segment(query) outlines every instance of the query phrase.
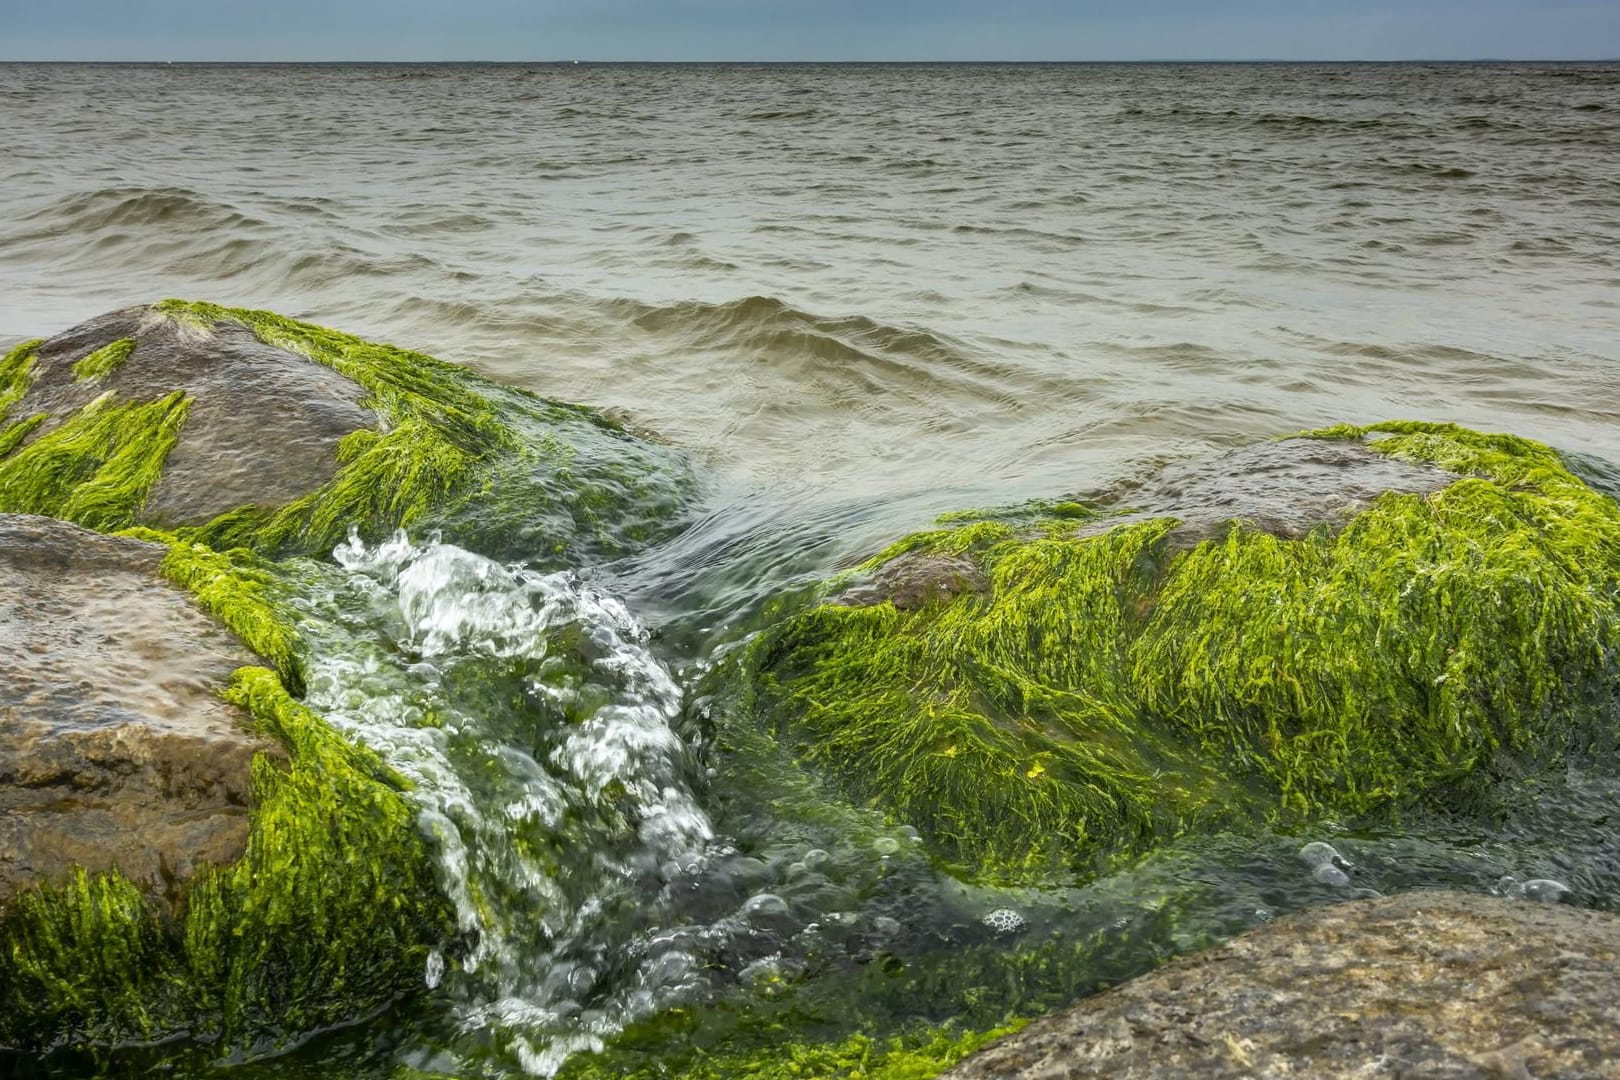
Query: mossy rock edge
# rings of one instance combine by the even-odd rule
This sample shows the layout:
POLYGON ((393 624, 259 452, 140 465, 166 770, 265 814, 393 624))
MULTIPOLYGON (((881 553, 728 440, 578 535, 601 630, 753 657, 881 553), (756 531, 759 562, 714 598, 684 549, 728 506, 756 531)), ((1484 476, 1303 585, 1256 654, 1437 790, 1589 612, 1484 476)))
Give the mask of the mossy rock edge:
POLYGON ((1213 487, 1258 492, 1253 498, 1201 498, 1196 479, 1145 485, 1130 502, 1106 510, 952 515, 946 527, 909 536, 824 588, 819 601, 762 632, 725 676, 721 725, 763 727, 809 772, 831 779, 844 796, 921 830, 937 854, 965 876, 1004 882, 1086 878, 1189 832, 1395 816, 1423 802, 1465 807, 1490 784, 1614 740, 1614 663, 1620 639, 1620 508, 1571 474, 1554 451, 1530 440, 1441 424, 1394 422, 1311 432, 1208 465, 1213 487), (1348 483, 1308 480, 1310 514, 1276 517, 1267 510, 1287 501, 1289 457, 1345 473, 1348 483))

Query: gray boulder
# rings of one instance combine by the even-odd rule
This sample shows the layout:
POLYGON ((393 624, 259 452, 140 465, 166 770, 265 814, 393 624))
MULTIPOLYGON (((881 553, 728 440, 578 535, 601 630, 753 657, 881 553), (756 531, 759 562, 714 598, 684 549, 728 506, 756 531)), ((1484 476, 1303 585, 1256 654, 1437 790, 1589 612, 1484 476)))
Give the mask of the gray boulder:
POLYGON ((1080 1078, 1293 1077, 1598 1078, 1620 1075, 1620 917, 1554 904, 1436 891, 1421 891, 1303 911, 1082 1001, 985 1048, 943 1075, 951 1080, 1080 1078))

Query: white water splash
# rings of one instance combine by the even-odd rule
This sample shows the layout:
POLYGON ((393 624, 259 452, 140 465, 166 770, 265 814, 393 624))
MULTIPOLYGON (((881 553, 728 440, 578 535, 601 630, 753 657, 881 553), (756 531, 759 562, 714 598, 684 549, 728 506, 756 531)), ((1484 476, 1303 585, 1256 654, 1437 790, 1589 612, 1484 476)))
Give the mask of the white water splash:
MULTIPOLYGON (((671 725, 681 705, 680 687, 648 647, 646 633, 622 604, 565 573, 543 574, 503 565, 448 544, 412 542, 402 533, 375 547, 353 538, 333 553, 348 575, 341 593, 309 605, 321 632, 345 634, 345 648, 322 648, 308 676, 309 702, 335 726, 374 749, 412 784, 410 795, 438 852, 440 880, 467 944, 459 959, 462 1030, 492 1036, 525 1071, 550 1076, 573 1053, 594 1049, 629 1022, 676 1003, 704 985, 695 958, 678 948, 648 949, 645 927, 622 913, 647 906, 625 898, 651 867, 704 864, 713 829, 683 775, 684 746, 671 725), (609 980, 604 969, 631 948, 642 970, 609 980)), ((437 953, 424 978, 430 986, 459 977, 437 953)))

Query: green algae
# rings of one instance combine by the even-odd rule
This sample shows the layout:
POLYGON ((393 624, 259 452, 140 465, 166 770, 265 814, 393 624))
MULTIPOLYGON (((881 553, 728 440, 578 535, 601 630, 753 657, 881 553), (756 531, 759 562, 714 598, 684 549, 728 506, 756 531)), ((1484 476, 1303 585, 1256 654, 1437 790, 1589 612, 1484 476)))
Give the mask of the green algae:
POLYGON ((927 1080, 938 1075, 987 1043, 1021 1029, 1025 1022, 1015 1021, 986 1031, 961 1034, 946 1030, 922 1028, 901 1035, 878 1037, 857 1033, 835 1041, 805 1041, 789 1024, 777 1033, 780 1041, 768 1051, 675 1054, 638 1066, 626 1065, 611 1054, 604 1059, 576 1059, 558 1075, 564 1080, 596 1080, 608 1077, 642 1080, 679 1077, 683 1080, 806 1080, 842 1078, 853 1080, 927 1080))
POLYGON ((304 684, 303 649, 297 632, 295 615, 288 607, 277 586, 280 579, 271 565, 245 548, 219 552, 200 544, 179 540, 151 530, 132 530, 130 534, 171 544, 160 572, 172 583, 190 593, 203 608, 218 618, 257 654, 271 663, 290 692, 301 693, 304 684))
POLYGON ((1050 872, 1090 874, 1184 833, 1264 821, 1275 824, 1398 812, 1426 798, 1465 798, 1489 779, 1552 761, 1613 720, 1602 687, 1620 643, 1620 515, 1613 501, 1577 480, 1545 445, 1438 424, 1395 423, 1312 433, 1314 438, 1368 438, 1375 453, 1444 467, 1465 477, 1431 496, 1385 493, 1338 531, 1323 527, 1299 539, 1283 539, 1236 522, 1224 536, 1179 550, 1172 517, 1129 522, 1102 532, 1059 516, 1020 525, 986 519, 903 538, 862 569, 914 553, 971 558, 990 586, 912 611, 820 603, 760 636, 745 661, 741 706, 767 724, 809 770, 833 778, 846 796, 920 828, 942 856, 987 879, 1015 880, 1050 872))
POLYGON ((116 872, 90 875, 80 869, 71 880, 24 893, 0 914, 0 1045, 46 1047, 68 1042, 109 1044, 158 1035, 186 991, 180 965, 170 948, 171 928, 138 889, 116 872))
POLYGON ((33 339, 22 343, 7 351, 0 359, 0 420, 4 420, 12 407, 26 394, 32 383, 34 355, 37 348, 45 339, 33 339))
MULTIPOLYGON (((160 474, 164 460, 177 441, 191 400, 178 390, 164 398, 146 403, 122 402, 110 393, 100 396, 59 425, 0 459, 0 512, 44 514, 96 529, 109 531, 131 526, 160 474)), ((0 441, 15 446, 21 439, 0 435, 0 441)))
POLYGON ((253 761, 253 809, 246 851, 234 865, 210 869, 194 881, 178 916, 161 909, 114 871, 23 893, 0 916, 0 1045, 41 1047, 91 1042, 106 1045, 188 1031, 195 1037, 211 1035, 233 1049, 265 1050, 319 1028, 361 1018, 420 985, 427 952, 448 938, 451 917, 437 888, 413 811, 400 794, 402 783, 375 755, 350 743, 288 695, 274 671, 249 666, 238 671, 226 695, 287 748, 287 759, 261 754, 253 761))
POLYGON ((226 698, 249 710, 262 727, 289 748, 288 769, 262 756, 254 764, 255 805, 246 852, 238 862, 203 879, 191 891, 184 934, 186 955, 209 1012, 218 1011, 228 1041, 307 1031, 362 1015, 421 983, 427 952, 448 935, 449 923, 412 810, 398 792, 403 782, 370 752, 348 741, 293 699, 269 669, 245 668, 237 673, 226 698))
POLYGON ((103 380, 125 362, 138 344, 134 339, 125 338, 116 340, 92 351, 73 365, 73 377, 79 381, 103 380))

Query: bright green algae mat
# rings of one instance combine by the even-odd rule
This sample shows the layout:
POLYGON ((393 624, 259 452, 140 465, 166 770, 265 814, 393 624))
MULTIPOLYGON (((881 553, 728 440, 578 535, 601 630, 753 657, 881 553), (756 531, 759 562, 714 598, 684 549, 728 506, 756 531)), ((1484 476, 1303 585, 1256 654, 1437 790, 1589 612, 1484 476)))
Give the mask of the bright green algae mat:
POLYGON ((990 586, 913 610, 823 602, 763 632, 739 667, 739 707, 790 747, 803 767, 833 779, 846 796, 920 828, 940 855, 978 879, 1011 881, 1094 873, 1181 835, 1223 828, 1393 816, 1427 801, 1465 802, 1488 782, 1558 760, 1614 725, 1614 653, 1620 641, 1620 510, 1575 477, 1546 445, 1439 424, 1390 423, 1305 433, 1315 439, 1365 440, 1374 453, 1441 467, 1462 477, 1432 495, 1386 493, 1342 526, 1287 540, 1242 524, 1184 551, 1172 543, 1176 519, 1137 520, 1077 535, 1073 516, 964 522, 903 538, 861 569, 914 553, 971 559, 990 586))
MULTIPOLYGON (((355 431, 339 445, 340 469, 331 480, 283 507, 241 506, 179 534, 221 550, 240 546, 271 554, 322 553, 343 540, 351 527, 374 539, 400 527, 443 530, 448 539, 491 553, 542 554, 561 564, 625 554, 672 532, 696 486, 694 476, 681 454, 643 442, 587 408, 550 401, 479 377, 465 367, 267 312, 170 299, 154 306, 155 313, 205 329, 223 321, 246 327, 262 342, 331 368, 363 388, 362 404, 379 414, 379 426, 355 431)), ((190 398, 181 391, 150 401, 127 401, 106 394, 29 443, 42 418, 7 415, 27 393, 38 340, 15 347, 0 362, 0 512, 42 513, 106 531, 133 525, 183 429, 190 398)), ((120 338, 77 360, 75 378, 96 381, 131 360, 136 343, 120 338)))

